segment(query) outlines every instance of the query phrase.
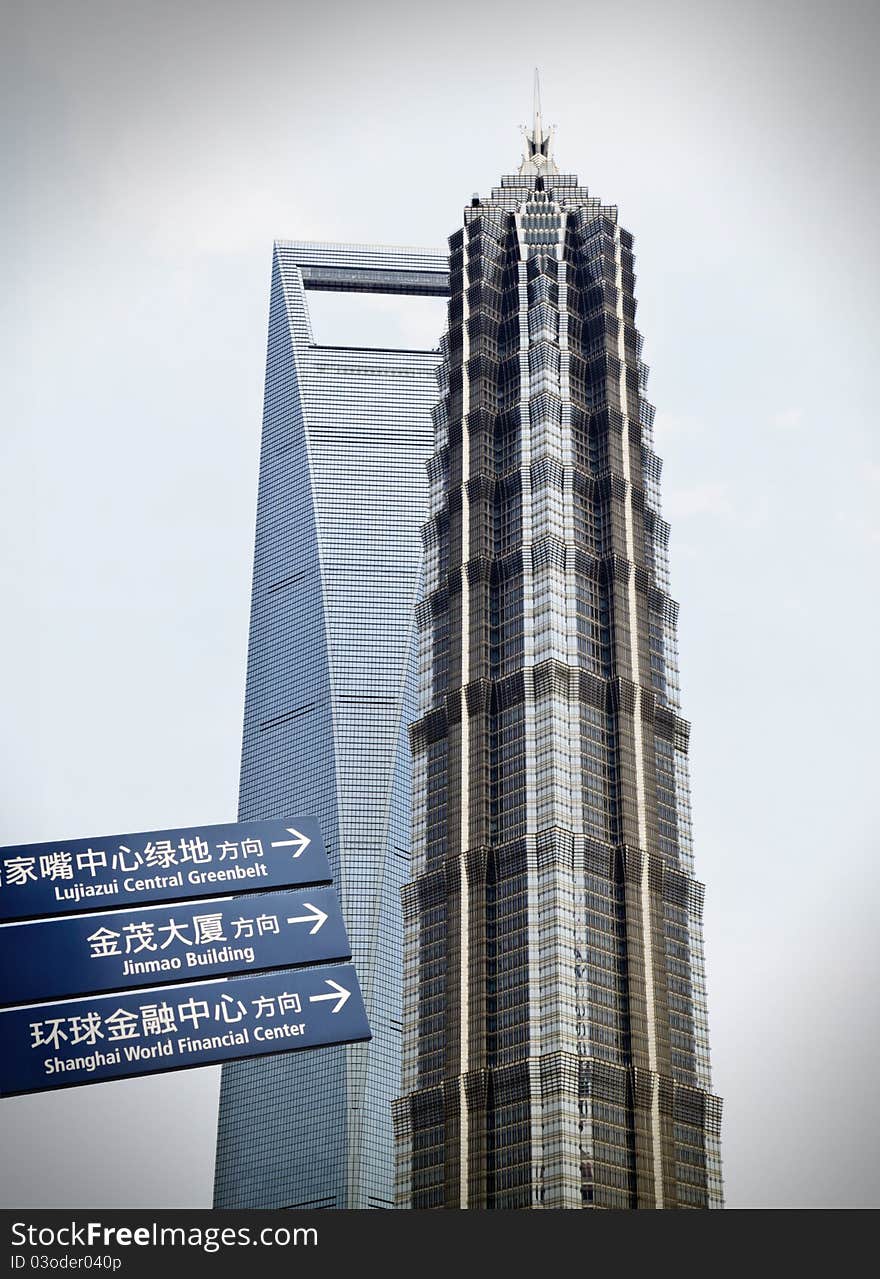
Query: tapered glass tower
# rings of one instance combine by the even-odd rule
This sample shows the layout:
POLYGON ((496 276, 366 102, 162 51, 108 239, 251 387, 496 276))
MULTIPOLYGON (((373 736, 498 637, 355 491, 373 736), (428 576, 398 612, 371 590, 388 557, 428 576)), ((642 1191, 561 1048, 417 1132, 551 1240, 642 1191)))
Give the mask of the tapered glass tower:
POLYGON ((408 872, 410 837, 410 758, 406 727, 412 716, 412 621, 423 559, 419 531, 428 504, 425 465, 432 442, 431 408, 436 399, 437 352, 325 346, 314 342, 306 295, 316 289, 444 296, 448 287, 446 254, 424 250, 279 242, 274 251, 240 789, 240 819, 307 814, 318 817, 340 897, 373 1035, 372 1043, 310 1051, 225 1066, 222 1076, 215 1184, 216 1207, 388 1208, 393 1206, 392 1100, 399 1088, 401 968, 400 888, 408 872))
POLYGON ((633 242, 616 213, 556 167, 538 103, 522 166, 486 199, 474 199, 450 245, 450 296, 430 479, 424 594, 418 608, 420 706, 412 731, 414 791, 413 875, 405 890, 404 1076, 395 1111, 400 1206, 490 1208, 721 1207, 720 1100, 711 1093, 701 930, 702 887, 694 877, 688 786, 688 724, 680 714, 675 605, 668 592, 667 547, 640 335, 635 326, 633 242))

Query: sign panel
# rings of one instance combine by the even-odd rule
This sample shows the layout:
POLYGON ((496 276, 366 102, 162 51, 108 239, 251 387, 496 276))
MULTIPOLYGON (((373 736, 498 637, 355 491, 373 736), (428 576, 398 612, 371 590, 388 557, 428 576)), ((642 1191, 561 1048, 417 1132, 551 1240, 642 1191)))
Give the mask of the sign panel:
POLYGON ((343 965, 250 975, 213 982, 201 982, 0 1011, 0 1095, 6 1096, 199 1066, 305 1048, 369 1040, 371 1035, 353 965, 343 965))
POLYGON ((301 890, 144 908, 33 922, 0 925, 0 1006, 179 981, 347 959, 351 952, 336 892, 331 888, 311 888, 301 890))
POLYGON ((7 847, 0 850, 0 922, 129 907, 139 902, 173 901, 331 882, 331 873, 317 821, 309 816, 289 819, 250 821, 7 847))

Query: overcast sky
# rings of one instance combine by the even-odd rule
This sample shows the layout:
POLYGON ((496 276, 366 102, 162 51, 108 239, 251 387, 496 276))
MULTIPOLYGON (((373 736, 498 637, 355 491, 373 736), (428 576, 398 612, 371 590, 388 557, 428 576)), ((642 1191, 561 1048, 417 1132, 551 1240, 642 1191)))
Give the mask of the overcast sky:
MULTIPOLYGON (((878 6, 793 0, 600 3, 357 3, 9 0, 3 6, 0 128, 3 164, 2 419, 1 844, 233 820, 236 806, 271 249, 275 237, 442 246, 461 221, 461 206, 517 166, 535 63, 542 68, 545 119, 558 124, 557 161, 619 210, 636 239, 639 311, 658 422, 675 598, 679 599, 683 691, 692 740, 697 875, 707 883, 706 933, 715 1090, 725 1098, 723 1148, 728 1205, 880 1205, 878 1089, 877 651, 880 466, 876 423, 878 6)), ((218 1070, 207 1069, 0 1102, 0 1201, 5 1206, 201 1206, 210 1204, 218 1070)), ((369 315, 405 342, 435 344, 437 308, 378 303, 369 315)), ((364 308, 349 298, 350 317, 325 304, 318 336, 345 341, 364 308)))

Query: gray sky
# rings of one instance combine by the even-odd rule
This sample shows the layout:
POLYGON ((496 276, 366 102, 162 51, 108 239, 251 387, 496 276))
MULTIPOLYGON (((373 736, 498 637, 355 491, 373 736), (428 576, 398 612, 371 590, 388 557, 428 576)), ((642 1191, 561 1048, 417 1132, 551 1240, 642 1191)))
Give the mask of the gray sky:
MULTIPOLYGON (((880 472, 876 427, 878 12, 873 2, 607 3, 358 3, 24 0, 4 5, 0 127, 4 168, 0 507, 2 844, 235 818, 271 245, 274 237, 443 245, 471 195, 517 165, 535 63, 542 68, 545 119, 558 123, 557 160, 619 209, 636 238, 639 306, 671 532, 673 594, 680 600, 683 690, 692 739, 697 874, 707 883, 706 932, 715 1088, 725 1099, 723 1151, 728 1205, 880 1205, 874 1141, 880 1119, 872 1074, 878 1043, 876 647, 880 472)), ((218 1071, 210 1069, 0 1102, 0 1147, 18 1152, 0 1171, 0 1205, 198 1206, 210 1203, 218 1071)), ((373 314, 410 342, 434 333, 436 312, 392 306, 373 314)), ((330 305, 319 316, 327 337, 348 335, 348 320, 330 305)))

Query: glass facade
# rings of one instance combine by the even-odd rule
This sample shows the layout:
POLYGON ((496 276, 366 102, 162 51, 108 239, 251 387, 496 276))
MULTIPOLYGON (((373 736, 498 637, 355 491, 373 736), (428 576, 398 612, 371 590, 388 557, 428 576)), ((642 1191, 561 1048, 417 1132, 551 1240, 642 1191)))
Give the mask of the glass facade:
POLYGON ((635 326, 633 242, 616 213, 554 164, 538 114, 522 165, 485 199, 474 198, 450 244, 450 296, 431 461, 423 595, 417 607, 419 707, 413 726, 413 874, 403 893, 405 932, 404 1056, 402 1094, 395 1104, 398 1205, 415 1208, 720 1208, 720 1101, 711 1091, 702 946, 702 886, 694 879, 688 781, 688 725, 680 713, 675 603, 669 596, 667 547, 640 335, 635 326))
POLYGON ((427 510, 426 462, 433 443, 431 410, 437 398, 437 352, 328 347, 313 342, 306 293, 313 288, 446 295, 447 255, 426 250, 278 242, 274 250, 240 792, 240 819, 309 813, 320 820, 374 1037, 371 1043, 281 1056, 223 1067, 215 1181, 215 1207, 392 1208, 393 1204, 392 1100, 399 1089, 401 1016, 401 952, 400 891, 408 872, 410 849, 410 751, 406 728, 414 713, 413 618, 421 571, 420 528, 427 510))

